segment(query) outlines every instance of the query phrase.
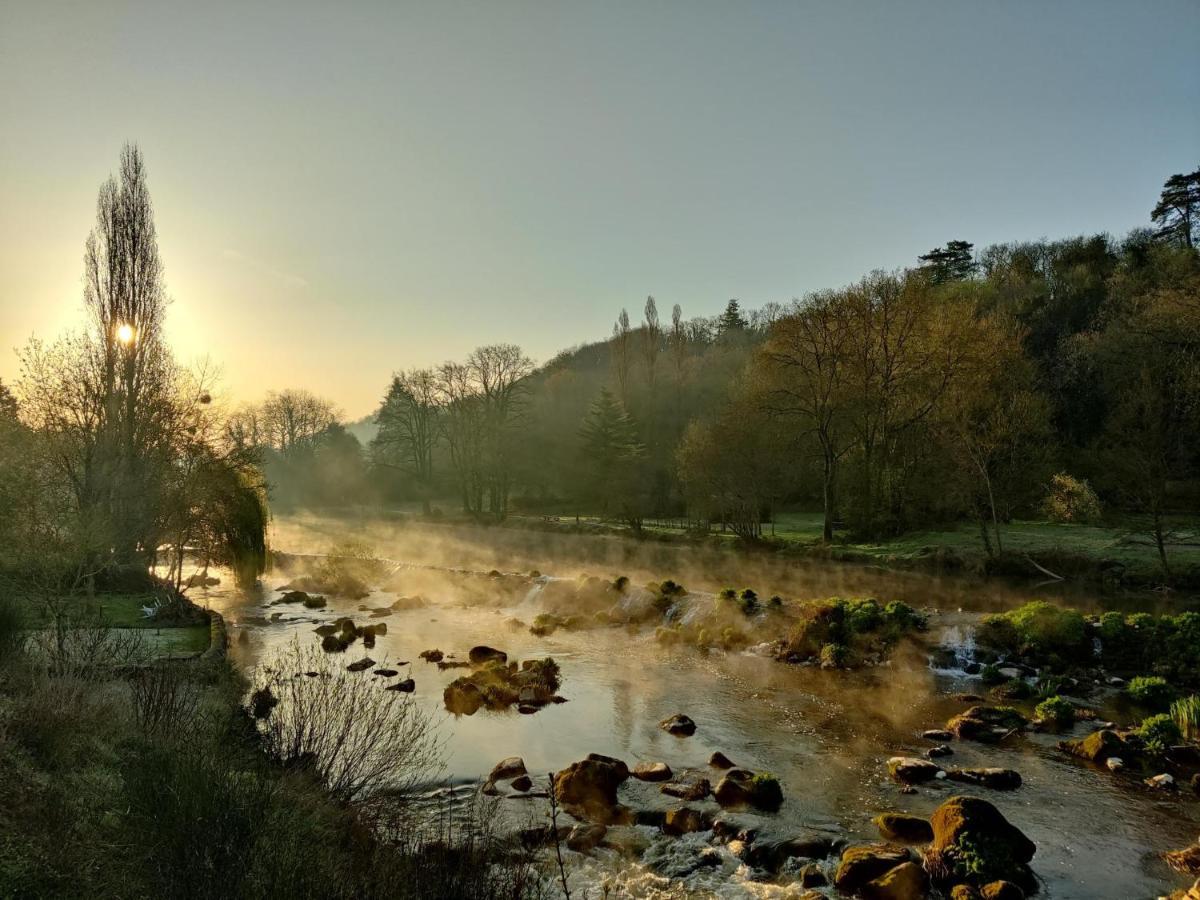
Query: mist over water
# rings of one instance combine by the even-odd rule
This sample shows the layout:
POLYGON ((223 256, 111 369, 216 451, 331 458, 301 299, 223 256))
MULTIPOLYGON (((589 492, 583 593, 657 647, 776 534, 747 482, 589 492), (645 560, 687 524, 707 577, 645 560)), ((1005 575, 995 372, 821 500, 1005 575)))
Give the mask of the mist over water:
MULTIPOLYGON (((1004 793, 932 783, 907 796, 887 777, 886 760, 893 755, 921 755, 930 744, 919 736, 966 707, 954 694, 985 691, 979 682, 952 669, 932 669, 928 650, 938 644, 967 647, 980 611, 1011 608, 1034 597, 1028 589, 942 577, 741 555, 681 544, 637 543, 609 536, 422 524, 304 514, 276 519, 271 542, 282 553, 319 554, 347 538, 368 544, 377 556, 403 564, 363 601, 330 598, 322 610, 270 605, 288 577, 270 572, 262 589, 243 593, 223 584, 191 595, 224 614, 231 627, 231 651, 240 665, 253 666, 293 639, 315 642, 314 626, 344 616, 389 626, 371 651, 355 643, 344 655, 346 664, 367 655, 416 679, 415 700, 435 715, 446 746, 444 780, 457 785, 481 781, 502 757, 522 756, 535 782, 592 752, 636 762, 665 762, 676 772, 715 776, 705 763, 718 749, 743 767, 774 773, 786 798, 778 814, 732 813, 731 818, 780 838, 814 830, 852 841, 879 839, 871 818, 887 810, 926 815, 953 792, 986 795, 1039 846, 1033 865, 1050 898, 1158 896, 1181 883, 1155 855, 1191 842, 1200 828, 1194 802, 1158 795, 1074 761, 1054 748, 1061 735, 1033 733, 998 747, 956 741, 951 762, 957 766, 1002 766, 1018 770, 1025 780, 1020 790, 1004 793), (930 633, 898 647, 886 665, 850 672, 790 666, 754 652, 701 651, 686 645, 660 646, 651 627, 603 627, 534 636, 527 626, 540 611, 547 581, 581 575, 628 576, 634 585, 673 577, 707 603, 707 594, 728 585, 801 599, 840 595, 902 600, 930 614, 930 633), (530 715, 482 710, 469 717, 446 713, 441 692, 463 672, 422 662, 420 651, 436 648, 461 659, 477 643, 498 647, 517 660, 551 656, 561 665, 563 702, 530 715), (684 712, 699 725, 693 738, 676 738, 658 727, 659 720, 684 712), (429 604, 375 620, 365 611, 416 594, 429 604), (542 574, 502 589, 488 571, 542 574)), ((796 885, 755 883, 746 867, 722 846, 720 865, 691 868, 700 837, 667 838, 648 828, 636 828, 647 848, 638 860, 604 849, 591 858, 569 853, 572 883, 581 889, 607 882, 617 896, 796 896, 796 885)), ((622 801, 635 808, 675 806, 652 785, 631 780, 621 787, 622 801)), ((540 800, 504 799, 501 806, 516 825, 544 817, 540 800)), ((1071 594, 1071 604, 1087 610, 1113 606, 1111 599, 1071 594)))

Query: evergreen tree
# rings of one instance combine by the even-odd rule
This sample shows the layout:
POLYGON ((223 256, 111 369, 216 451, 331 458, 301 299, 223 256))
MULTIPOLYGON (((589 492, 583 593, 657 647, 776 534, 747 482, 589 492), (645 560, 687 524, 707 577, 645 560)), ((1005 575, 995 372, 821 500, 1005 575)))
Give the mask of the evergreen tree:
POLYGON ((1159 228, 1157 235, 1161 238, 1173 241, 1189 248, 1195 248, 1195 233, 1200 226, 1200 168, 1189 174, 1177 174, 1170 177, 1165 183, 1158 203, 1152 213, 1152 219, 1159 228))
POLYGON ((968 279, 974 275, 977 269, 973 253, 973 244, 966 241, 954 240, 949 242, 943 247, 935 248, 928 253, 918 257, 922 264, 922 268, 928 272, 933 283, 940 284, 968 279))
POLYGON ((747 327, 747 322, 741 312, 739 301, 735 299, 730 299, 719 320, 719 328, 722 336, 744 332, 747 327))
POLYGON ((603 514, 618 513, 635 529, 640 528, 644 502, 645 467, 640 464, 646 450, 637 435, 637 426, 620 401, 606 388, 602 388, 599 395, 592 404, 580 430, 584 453, 592 463, 588 488, 592 498, 603 514))

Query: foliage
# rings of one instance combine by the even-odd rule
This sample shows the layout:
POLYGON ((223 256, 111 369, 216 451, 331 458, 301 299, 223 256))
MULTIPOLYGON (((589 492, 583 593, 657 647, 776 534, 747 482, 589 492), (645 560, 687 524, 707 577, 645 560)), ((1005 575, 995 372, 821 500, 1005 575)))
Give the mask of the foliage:
POLYGON ((1160 713, 1145 719, 1135 731, 1150 752, 1161 754, 1181 740, 1181 733, 1179 727, 1171 716, 1164 713, 1160 713))
POLYGON ((1193 695, 1188 697, 1177 700, 1171 705, 1170 714, 1178 727, 1183 737, 1191 741, 1200 741, 1200 696, 1193 695))
POLYGON ((1113 669, 1122 672, 1151 672, 1161 675, 1173 684, 1195 685, 1200 677, 1200 613, 1190 612, 1158 617, 1144 613, 1129 615, 1112 612, 1103 615, 1099 621, 1103 663, 1113 669))
POLYGON ((1101 513, 1099 497, 1087 482, 1064 473, 1059 473, 1052 477, 1042 508, 1043 514, 1052 522, 1085 524, 1097 521, 1101 513))
POLYGON ((1055 695, 1044 700, 1036 706, 1035 713, 1038 718, 1047 721, 1053 722, 1056 726, 1063 727, 1069 726, 1074 723, 1076 717, 1075 708, 1071 703, 1059 696, 1055 695))
POLYGON ((1060 607, 1045 601, 1033 601, 1007 613, 990 615, 984 618, 977 631, 977 640, 983 645, 1059 666, 1086 658, 1090 652, 1085 621, 1077 611, 1060 607))
POLYGON ((1152 710, 1163 711, 1167 709, 1176 695, 1175 688, 1160 676, 1139 676, 1132 679, 1125 687, 1125 692, 1135 703, 1152 710))

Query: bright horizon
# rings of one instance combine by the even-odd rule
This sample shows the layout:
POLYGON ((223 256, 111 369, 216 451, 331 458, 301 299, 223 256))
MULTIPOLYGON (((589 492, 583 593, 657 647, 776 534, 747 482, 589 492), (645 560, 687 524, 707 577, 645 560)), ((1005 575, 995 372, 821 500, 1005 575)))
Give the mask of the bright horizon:
POLYGON ((479 344, 513 341, 542 363, 564 347, 605 338, 622 306, 637 320, 647 293, 665 314, 678 302, 687 317, 716 314, 732 296, 749 309, 851 281, 872 269, 913 265, 917 255, 954 238, 985 244, 1144 227, 1166 176, 1195 169, 1200 153, 1200 69, 1193 60, 1200 8, 1196 3, 964 5, 824 4, 682 5, 383 7, 353 14, 300 6, 179 8, 96 2, 77 9, 55 4, 0 9, 0 192, 0 379, 17 377, 16 349, 32 335, 49 340, 79 321, 84 241, 94 221, 96 194, 128 139, 145 152, 169 294, 168 336, 185 363, 207 355, 222 368, 225 395, 255 402, 267 391, 299 386, 331 398, 354 420, 374 409, 393 370, 462 357, 479 344))

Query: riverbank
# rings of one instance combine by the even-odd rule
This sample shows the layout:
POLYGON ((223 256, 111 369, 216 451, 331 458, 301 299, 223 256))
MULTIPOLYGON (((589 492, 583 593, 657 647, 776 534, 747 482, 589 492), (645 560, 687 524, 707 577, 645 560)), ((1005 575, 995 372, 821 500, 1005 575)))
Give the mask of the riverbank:
MULTIPOLYGON (((479 528, 553 535, 586 535, 626 540, 637 548, 694 547, 754 560, 829 562, 935 575, 961 575, 1040 587, 1054 581, 1100 591, 1171 591, 1200 596, 1200 518, 1177 524, 1167 551, 1172 577, 1167 583, 1153 538, 1130 522, 1115 521, 1094 525, 1066 524, 1038 521, 1015 521, 1002 526, 1004 555, 988 556, 976 527, 966 524, 915 532, 880 541, 856 541, 840 530, 831 544, 823 543, 821 513, 780 512, 759 541, 745 542, 729 531, 697 532, 681 521, 647 520, 639 532, 612 520, 587 515, 511 514, 501 521, 446 514, 424 515, 412 505, 383 509, 369 507, 305 509, 302 514, 277 511, 280 518, 292 522, 300 520, 370 524, 364 539, 373 543, 379 525, 436 529, 479 528)), ((329 528, 329 541, 337 540, 334 529, 329 528)))
MULTIPOLYGON (((77 613, 102 607, 105 617, 77 616, 69 627, 26 629, 25 613, 12 598, 0 598, 0 764, 7 775, 0 783, 0 896, 12 898, 316 898, 488 896, 491 887, 518 898, 531 873, 527 863, 489 839, 465 845, 444 841, 438 825, 418 833, 403 804, 385 809, 391 826, 386 841, 377 827, 379 807, 367 819, 358 805, 336 796, 305 761, 285 762, 266 753, 261 730, 245 706, 248 682, 223 653, 224 621, 218 613, 203 613, 204 624, 183 626, 204 631, 204 647, 176 653, 177 641, 142 642, 143 633, 174 629, 131 626, 136 594, 99 594, 93 599, 76 598, 77 613)), ((309 726, 321 729, 320 710, 309 726)))

